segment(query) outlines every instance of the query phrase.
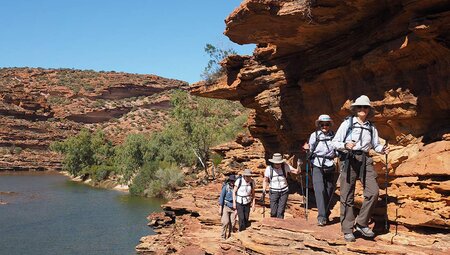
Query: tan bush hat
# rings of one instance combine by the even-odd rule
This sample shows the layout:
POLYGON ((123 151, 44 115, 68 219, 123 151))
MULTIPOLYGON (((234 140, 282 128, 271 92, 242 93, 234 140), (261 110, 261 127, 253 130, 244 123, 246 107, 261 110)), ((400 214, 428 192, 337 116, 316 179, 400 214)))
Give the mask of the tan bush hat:
POLYGON ((242 175, 245 176, 251 176, 252 174, 250 169, 245 169, 242 175))
POLYGON ((357 98, 353 104, 351 105, 352 107, 357 106, 367 106, 371 107, 371 103, 369 98, 365 95, 361 95, 361 96, 357 98))
POLYGON ((285 162, 285 161, 280 153, 274 153, 271 159, 267 160, 269 161, 276 164, 280 164, 285 162))

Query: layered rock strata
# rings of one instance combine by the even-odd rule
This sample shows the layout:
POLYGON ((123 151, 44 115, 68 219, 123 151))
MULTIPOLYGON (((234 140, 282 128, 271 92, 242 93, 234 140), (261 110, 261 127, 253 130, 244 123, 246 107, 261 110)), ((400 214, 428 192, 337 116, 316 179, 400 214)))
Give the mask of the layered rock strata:
POLYGON ((167 79, 152 75, 143 75, 113 72, 99 72, 68 69, 12 68, 2 68, 0 72, 0 141, 0 170, 59 170, 61 166, 61 160, 58 155, 50 152, 47 147, 54 141, 58 141, 75 134, 82 128, 103 130, 114 142, 121 142, 127 134, 136 132, 149 133, 161 129, 163 125, 168 119, 168 110, 170 106, 169 95, 171 90, 185 87, 187 83, 177 80, 167 79))
MULTIPOLYGON (((450 226, 448 195, 450 191, 448 184, 450 180, 449 144, 450 122, 450 2, 445 0, 427 1, 412 0, 371 1, 352 1, 304 0, 300 1, 246 0, 225 20, 227 27, 225 33, 231 40, 240 44, 253 43, 257 45, 253 56, 231 56, 222 62, 226 74, 213 83, 199 82, 190 91, 196 95, 240 101, 246 107, 255 109, 249 121, 249 130, 252 136, 263 144, 266 160, 273 152, 280 152, 290 157, 304 157, 300 151, 300 147, 315 128, 314 121, 320 114, 327 113, 339 124, 349 113, 350 102, 363 93, 371 98, 375 110, 373 121, 383 139, 388 141, 393 151, 388 157, 389 171, 388 197, 389 203, 387 210, 391 223, 395 220, 409 227, 429 227, 447 230, 450 226)), ((385 182, 385 156, 374 156, 381 196, 377 210, 380 220, 387 209, 383 207, 385 182)))
POLYGON ((149 224, 157 234, 141 238, 140 243, 135 249, 139 254, 299 254, 447 254, 450 250, 450 236, 442 234, 426 234, 412 233, 400 226, 397 230, 392 225, 390 233, 377 235, 374 241, 360 238, 354 243, 348 243, 344 241, 340 233, 338 204, 334 204, 331 216, 332 222, 323 228, 316 225, 317 210, 313 208, 308 211, 308 219, 305 219, 305 214, 302 197, 298 194, 290 195, 285 220, 269 218, 269 207, 268 202, 258 204, 255 211, 250 213, 251 226, 245 231, 232 234, 232 237, 223 241, 220 236, 221 232, 218 201, 218 196, 222 183, 212 183, 208 185, 186 189, 178 193, 179 198, 163 205, 164 212, 149 216, 149 224))

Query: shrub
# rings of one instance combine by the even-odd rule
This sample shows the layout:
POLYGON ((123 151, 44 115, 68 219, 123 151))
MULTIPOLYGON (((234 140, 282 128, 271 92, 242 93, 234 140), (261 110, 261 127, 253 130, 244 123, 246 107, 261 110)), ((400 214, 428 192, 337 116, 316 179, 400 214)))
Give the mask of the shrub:
POLYGON ((94 182, 98 182, 104 180, 113 172, 115 168, 113 166, 103 165, 92 165, 82 170, 81 174, 88 174, 90 177, 94 182))
POLYGON ((177 188, 183 184, 184 180, 184 176, 180 169, 174 166, 166 168, 160 168, 156 171, 155 175, 155 179, 149 183, 148 188, 144 192, 145 195, 151 197, 164 198, 168 198, 173 192, 177 190, 177 188))

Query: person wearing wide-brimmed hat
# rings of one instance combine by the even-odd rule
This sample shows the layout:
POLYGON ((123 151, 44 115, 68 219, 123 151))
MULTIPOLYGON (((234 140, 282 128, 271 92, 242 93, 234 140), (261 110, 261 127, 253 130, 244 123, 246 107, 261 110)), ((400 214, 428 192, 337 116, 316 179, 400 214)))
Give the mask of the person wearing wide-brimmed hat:
POLYGON ((372 149, 379 153, 389 154, 389 148, 380 144, 377 130, 369 120, 374 111, 371 105, 370 100, 367 96, 362 95, 351 105, 351 109, 354 115, 349 117, 340 125, 332 142, 334 146, 339 152, 339 157, 341 161, 340 197, 341 205, 340 211, 341 221, 341 230, 344 234, 345 241, 355 241, 355 237, 353 234, 353 227, 364 236, 371 238, 376 234, 367 226, 379 194, 379 188, 376 180, 377 174, 374 169, 372 159, 368 154, 369 150, 372 149), (363 186, 364 200, 355 223, 354 204, 355 182, 359 178, 363 186))
POLYGON ((269 182, 269 195, 270 199, 271 217, 284 218, 284 214, 287 203, 288 196, 289 190, 287 179, 287 173, 292 173, 296 174, 299 173, 299 170, 291 166, 285 161, 280 153, 274 153, 271 159, 267 159, 271 163, 267 167, 264 174, 263 187, 263 196, 265 196, 267 185, 269 182))
POLYGON ((225 239, 231 236, 232 229, 234 228, 236 215, 236 211, 233 207, 233 192, 236 179, 235 175, 230 175, 227 180, 225 184, 223 185, 221 193, 219 199, 219 203, 221 207, 220 216, 221 214, 222 232, 222 238, 225 239))
POLYGON ((255 211, 255 188, 254 190, 255 185, 253 180, 251 177, 252 174, 250 169, 245 169, 241 176, 236 179, 234 187, 233 196, 233 208, 237 210, 239 221, 239 231, 245 230, 249 225, 249 216, 251 206, 255 211))
POLYGON ((317 130, 310 135, 309 142, 302 147, 306 150, 310 150, 310 159, 313 166, 312 177, 317 209, 318 209, 318 216, 317 218, 319 227, 327 224, 330 211, 330 202, 334 189, 336 167, 335 166, 334 159, 336 156, 335 150, 331 142, 334 136, 334 132, 329 128, 333 125, 333 121, 329 115, 321 114, 315 122, 317 130))

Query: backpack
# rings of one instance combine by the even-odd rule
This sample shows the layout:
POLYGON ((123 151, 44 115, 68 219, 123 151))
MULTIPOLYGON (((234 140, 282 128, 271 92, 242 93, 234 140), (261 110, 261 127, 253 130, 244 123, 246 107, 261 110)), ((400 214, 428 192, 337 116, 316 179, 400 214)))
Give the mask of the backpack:
MULTIPOLYGON (((344 121, 350 120, 349 121, 349 125, 344 138, 343 140, 344 144, 346 140, 349 135, 351 134, 354 127, 355 123, 353 123, 353 115, 349 115, 351 116, 346 117, 344 121)), ((373 141, 373 132, 374 124, 373 126, 372 122, 368 121, 369 125, 369 128, 361 127, 356 127, 364 130, 368 130, 370 132, 371 140, 371 145, 373 141)), ((362 131, 361 132, 362 134, 362 131)))
MULTIPOLYGON (((237 179, 238 181, 239 179, 238 187, 237 185, 237 189, 238 191, 241 186, 242 182, 242 178, 243 178, 241 174, 237 179)), ((251 189, 253 189, 253 182, 254 181, 250 182, 251 189)))
MULTIPOLYGON (((283 163, 282 165, 282 169, 283 175, 286 179, 287 177, 287 175, 285 169, 285 164, 283 163)), ((274 171, 272 166, 270 166, 270 176, 269 181, 271 181, 273 177, 273 171, 274 171)))
POLYGON ((315 150, 316 149, 319 142, 321 141, 325 141, 327 148, 329 149, 327 144, 326 141, 330 141, 334 138, 334 134, 335 135, 333 131, 330 131, 330 137, 328 138, 322 139, 318 139, 320 134, 319 132, 321 132, 325 135, 322 131, 318 130, 316 130, 315 133, 315 142, 311 148, 311 154, 314 154, 315 150))

